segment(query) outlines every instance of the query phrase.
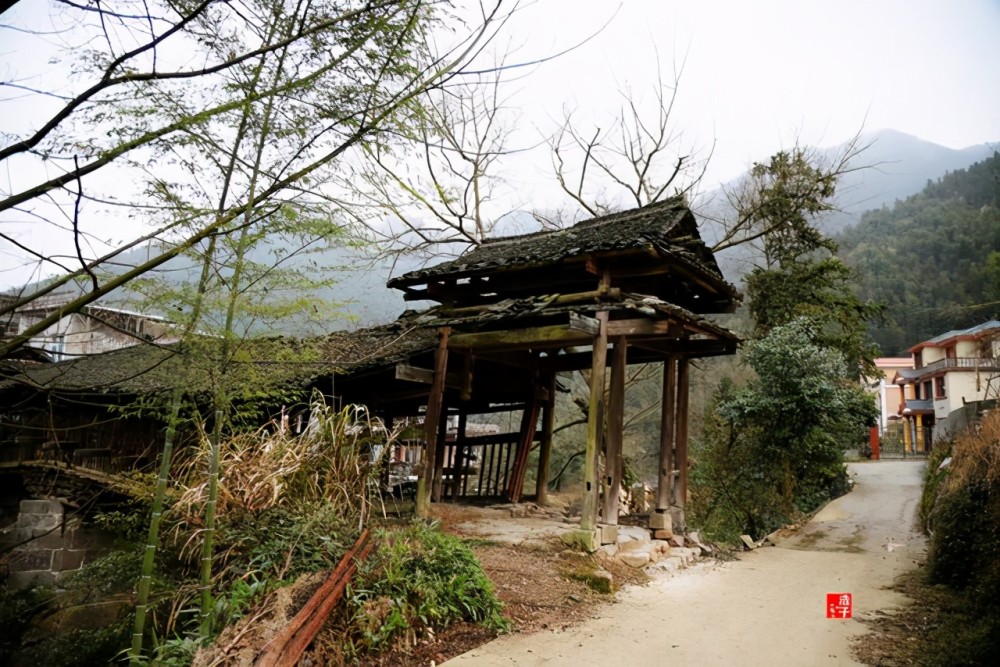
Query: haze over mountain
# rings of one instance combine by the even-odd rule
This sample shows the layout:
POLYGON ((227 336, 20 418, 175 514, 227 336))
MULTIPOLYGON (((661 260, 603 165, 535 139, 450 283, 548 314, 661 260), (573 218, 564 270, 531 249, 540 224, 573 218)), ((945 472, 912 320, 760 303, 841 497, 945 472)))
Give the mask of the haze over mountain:
MULTIPOLYGON (((926 141, 914 136, 890 129, 863 134, 858 145, 867 147, 852 161, 851 167, 856 170, 845 174, 838 184, 836 200, 840 210, 823 216, 818 225, 826 234, 834 236, 857 224, 865 212, 879 209, 918 193, 928 185, 949 173, 990 157, 1000 148, 1000 141, 953 149, 926 141)), ((718 253, 718 261, 727 279, 736 282, 752 267, 754 251, 743 246, 718 253)), ((728 214, 728 204, 720 189, 706 193, 695 207, 710 218, 725 218, 728 214)), ((846 142, 837 146, 819 149, 822 155, 833 157, 842 154, 848 146, 846 142)), ((710 244, 716 231, 709 222, 703 228, 702 234, 710 244)))

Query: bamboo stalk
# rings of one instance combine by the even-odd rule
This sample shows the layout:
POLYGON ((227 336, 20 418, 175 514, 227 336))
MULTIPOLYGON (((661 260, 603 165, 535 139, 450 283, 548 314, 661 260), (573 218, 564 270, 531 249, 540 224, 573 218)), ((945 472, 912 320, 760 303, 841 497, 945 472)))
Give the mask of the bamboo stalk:
POLYGON ((175 389, 171 399, 170 410, 153 501, 151 516, 143 558, 141 571, 137 586, 137 600, 131 647, 129 651, 129 663, 134 667, 142 664, 143 638, 156 551, 159 543, 159 532, 171 464, 172 452, 182 397, 180 389, 175 389))

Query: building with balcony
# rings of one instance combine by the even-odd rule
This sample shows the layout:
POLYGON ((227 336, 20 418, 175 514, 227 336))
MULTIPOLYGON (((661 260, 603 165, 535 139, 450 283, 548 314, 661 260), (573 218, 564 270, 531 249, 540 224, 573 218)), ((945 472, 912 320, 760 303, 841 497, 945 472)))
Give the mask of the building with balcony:
POLYGON ((985 402, 997 399, 1000 392, 1000 321, 992 320, 968 329, 951 331, 916 345, 909 350, 913 361, 913 369, 901 369, 896 372, 892 382, 902 388, 903 398, 899 413, 905 424, 904 434, 906 445, 912 453, 928 451, 933 440, 946 437, 956 432, 965 425, 969 412, 985 402))
POLYGON ((867 391, 873 395, 879 408, 879 431, 883 434, 898 422, 903 398, 903 387, 892 382, 899 370, 913 370, 913 361, 911 357, 880 357, 875 360, 875 366, 882 373, 879 378, 862 378, 863 384, 867 391))

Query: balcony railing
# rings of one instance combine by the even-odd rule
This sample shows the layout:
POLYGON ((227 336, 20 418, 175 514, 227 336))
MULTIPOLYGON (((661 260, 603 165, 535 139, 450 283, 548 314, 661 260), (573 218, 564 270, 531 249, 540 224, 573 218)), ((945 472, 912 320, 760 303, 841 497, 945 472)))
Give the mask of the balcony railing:
POLYGON ((1000 360, 993 358, 977 358, 956 357, 941 359, 927 364, 917 370, 924 374, 938 371, 961 370, 975 370, 992 372, 1000 370, 1000 360))

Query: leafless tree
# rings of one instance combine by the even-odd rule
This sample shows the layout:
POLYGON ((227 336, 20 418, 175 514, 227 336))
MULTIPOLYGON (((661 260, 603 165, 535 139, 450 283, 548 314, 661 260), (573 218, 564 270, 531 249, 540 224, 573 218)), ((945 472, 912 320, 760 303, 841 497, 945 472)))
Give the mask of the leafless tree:
MULTIPOLYGON (((418 116, 427 95, 454 83, 518 7, 500 0, 481 6, 476 23, 447 44, 432 48, 431 32, 436 22, 448 20, 448 3, 418 0, 324 1, 203 0, 192 3, 84 0, 56 3, 76 25, 66 39, 74 38, 70 93, 34 88, 24 81, 1 81, 0 90, 57 102, 56 109, 28 131, 3 137, 0 165, 6 172, 0 195, 0 223, 14 222, 14 216, 65 231, 75 244, 72 254, 59 256, 46 245, 22 240, 0 227, 0 243, 65 275, 0 306, 0 315, 75 280, 85 279, 84 293, 65 307, 62 313, 74 311, 211 238, 286 211, 289 202, 305 205, 331 201, 309 189, 367 151, 380 151, 418 116), (269 105, 278 109, 283 123, 282 159, 270 161, 256 171, 238 155, 236 166, 258 175, 252 187, 240 178, 206 183, 177 176, 194 168, 205 137, 240 131, 229 122, 249 108, 269 105), (85 253, 83 245, 108 231, 94 211, 98 204, 127 211, 145 221, 159 217, 160 227, 118 230, 126 239, 102 253, 85 253), (114 276, 103 277, 100 270, 116 261, 125 251, 153 240, 162 243, 153 257, 114 276), (282 72, 261 78, 258 85, 231 85, 251 74, 264 60, 282 72), (205 202, 227 202, 222 206, 175 206, 177 194, 203 191, 205 202), (48 171, 21 168, 24 164, 46 166, 48 171), (137 187, 130 186, 137 172, 143 174, 137 187), (148 195, 160 194, 155 205, 148 195)), ((57 313, 0 345, 0 357, 59 319, 57 313)))
MULTIPOLYGON (((661 73, 653 89, 655 102, 652 114, 647 113, 631 89, 619 91, 622 101, 618 113, 607 128, 582 129, 571 113, 567 113, 559 129, 548 141, 551 153, 554 173, 560 187, 587 215, 598 216, 623 208, 640 207, 673 196, 690 194, 702 178, 712 152, 702 155, 686 144, 671 115, 677 100, 681 73, 678 68, 671 83, 665 83, 661 73)), ((544 224, 560 224, 552 216, 538 213, 544 224)))

